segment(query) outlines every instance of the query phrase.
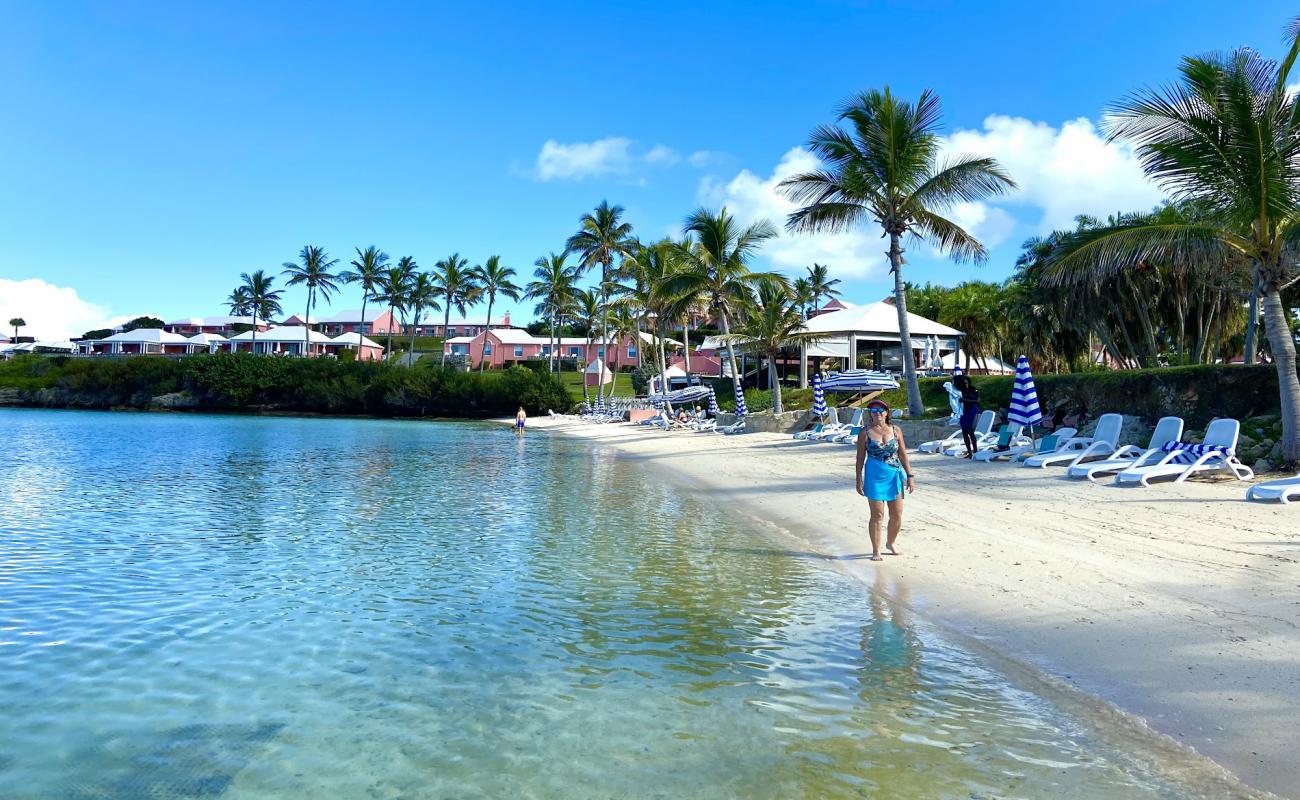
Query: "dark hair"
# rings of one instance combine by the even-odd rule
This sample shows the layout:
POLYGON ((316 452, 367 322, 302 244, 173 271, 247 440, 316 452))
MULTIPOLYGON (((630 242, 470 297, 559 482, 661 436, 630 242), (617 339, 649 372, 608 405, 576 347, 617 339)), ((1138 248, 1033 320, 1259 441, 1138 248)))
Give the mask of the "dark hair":
POLYGON ((970 378, 964 373, 954 377, 953 382, 954 387, 963 392, 970 384, 970 378))

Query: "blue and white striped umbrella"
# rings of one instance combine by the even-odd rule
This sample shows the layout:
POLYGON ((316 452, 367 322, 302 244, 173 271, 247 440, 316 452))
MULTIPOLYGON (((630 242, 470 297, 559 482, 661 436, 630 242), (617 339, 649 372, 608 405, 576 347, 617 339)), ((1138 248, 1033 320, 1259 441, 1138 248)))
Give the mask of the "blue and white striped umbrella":
POLYGON ((604 414, 606 409, 603 395, 598 393, 596 404, 596 414, 604 414))
POLYGON ((1027 357, 1023 355, 1018 359, 1008 417, 1010 424, 1032 426, 1042 421, 1042 415, 1033 378, 1027 357))
POLYGON ((847 370, 831 374, 822 384, 822 390, 828 392, 832 391, 843 392, 864 392, 900 388, 897 380, 886 373, 866 370, 847 370))
POLYGON ((813 400, 812 413, 818 417, 826 417, 828 410, 825 400, 825 394, 822 385, 822 381, 819 374, 814 374, 813 379, 813 400))
POLYGON ((715 392, 711 384, 709 387, 707 412, 709 415, 716 416, 720 410, 717 403, 715 392))
POLYGON ((734 382, 736 406, 735 413, 737 417, 746 417, 748 413, 742 389, 739 382, 734 382))

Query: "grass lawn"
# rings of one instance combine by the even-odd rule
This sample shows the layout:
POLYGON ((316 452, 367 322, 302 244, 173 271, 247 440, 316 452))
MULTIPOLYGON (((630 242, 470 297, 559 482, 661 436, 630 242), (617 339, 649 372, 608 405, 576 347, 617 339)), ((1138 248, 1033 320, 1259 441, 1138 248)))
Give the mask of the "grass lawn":
MULTIPOLYGON (((415 339, 415 351, 420 352, 433 352, 441 355, 444 340, 440 337, 417 337, 415 339)), ((393 336, 393 352, 404 352, 410 347, 411 341, 410 336, 393 336)), ((384 345, 387 341, 387 334, 381 334, 377 337, 369 337, 384 345)))
MULTIPOLYGON (((576 400, 580 400, 582 396, 583 384, 583 373, 574 371, 560 373, 564 384, 576 400)), ((615 390, 614 395, 618 397, 635 397, 630 374, 619 374, 615 383, 615 390)), ((594 395, 594 387, 589 391, 594 395)))

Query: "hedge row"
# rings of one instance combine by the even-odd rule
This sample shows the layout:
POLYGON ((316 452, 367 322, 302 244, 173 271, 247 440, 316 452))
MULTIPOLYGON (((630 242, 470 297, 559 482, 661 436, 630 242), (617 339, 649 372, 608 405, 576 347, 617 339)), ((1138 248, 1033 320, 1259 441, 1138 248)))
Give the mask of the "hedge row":
POLYGON ((237 354, 215 354, 173 359, 149 356, 120 359, 82 359, 62 357, 26 356, 0 365, 0 389, 16 390, 19 402, 29 405, 82 408, 145 408, 161 406, 225 411, 270 410, 311 413, 399 416, 483 417, 513 413, 521 404, 532 414, 569 410, 574 402, 558 377, 523 368, 489 371, 481 375, 440 368, 425 361, 412 368, 372 362, 283 358, 237 354))

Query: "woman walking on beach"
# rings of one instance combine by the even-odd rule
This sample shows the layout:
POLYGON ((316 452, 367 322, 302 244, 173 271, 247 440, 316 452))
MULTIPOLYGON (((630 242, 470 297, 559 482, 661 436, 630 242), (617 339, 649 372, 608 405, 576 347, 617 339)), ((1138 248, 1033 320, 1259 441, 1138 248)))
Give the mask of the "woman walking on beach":
POLYGON ((515 419, 516 434, 521 435, 524 433, 525 425, 527 417, 526 413, 522 405, 518 410, 515 419))
POLYGON ((981 411, 979 403, 979 392, 968 375, 962 374, 956 376, 953 381, 953 385, 961 394, 962 413, 959 419, 963 439, 967 451, 964 458, 972 458, 978 447, 974 431, 975 422, 981 411))
POLYGON ((904 493, 914 491, 914 481, 903 435, 900 429, 892 424, 889 406, 879 399, 868 402, 868 421, 860 430, 857 440, 856 467, 856 486, 858 493, 868 499, 870 508, 869 532, 872 546, 871 561, 883 561, 880 550, 881 527, 888 507, 888 533, 885 545, 889 555, 901 555, 895 544, 901 529, 904 493))

